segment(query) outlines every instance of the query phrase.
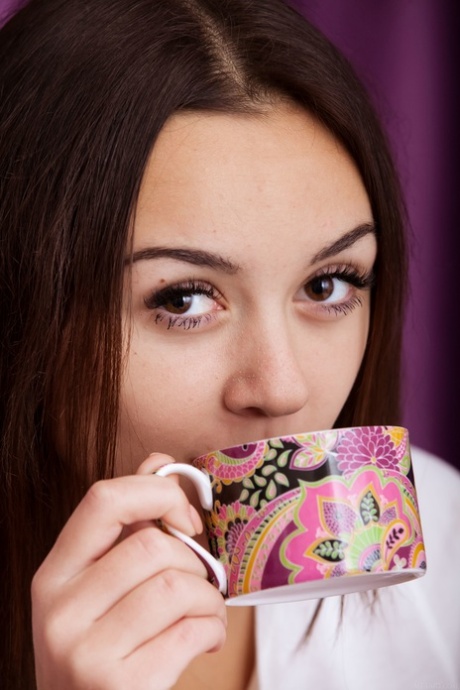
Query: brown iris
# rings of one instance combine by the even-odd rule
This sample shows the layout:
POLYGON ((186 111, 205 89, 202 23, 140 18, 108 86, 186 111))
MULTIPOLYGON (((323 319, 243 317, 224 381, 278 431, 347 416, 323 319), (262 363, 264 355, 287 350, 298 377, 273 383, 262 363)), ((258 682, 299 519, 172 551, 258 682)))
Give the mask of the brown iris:
POLYGON ((177 295, 166 302, 162 305, 165 310, 171 313, 176 314, 185 314, 190 308, 193 299, 193 295, 177 295))
POLYGON ((323 301, 329 298, 332 294, 334 290, 334 278, 324 275, 315 278, 305 285, 305 292, 309 298, 315 301, 323 301))

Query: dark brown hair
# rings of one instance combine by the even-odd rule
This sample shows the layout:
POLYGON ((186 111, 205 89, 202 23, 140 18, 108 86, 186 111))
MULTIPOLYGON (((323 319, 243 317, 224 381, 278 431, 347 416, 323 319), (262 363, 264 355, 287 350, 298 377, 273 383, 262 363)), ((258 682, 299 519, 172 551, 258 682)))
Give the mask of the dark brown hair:
POLYGON ((280 0, 33 0, 0 31, 0 222, 1 234, 0 305, 2 330, 0 368, 1 468, 1 626, 0 679, 7 690, 34 688, 29 595, 30 579, 90 481, 113 474, 120 377, 123 357, 120 322, 123 264, 143 169, 161 127, 173 112, 192 110, 250 113, 281 97, 307 108, 339 139, 357 163, 370 199, 378 234, 378 254, 368 346, 359 375, 336 425, 399 423, 399 364, 404 286, 406 272, 402 206, 398 184, 385 139, 363 89, 344 59, 316 29, 280 0))

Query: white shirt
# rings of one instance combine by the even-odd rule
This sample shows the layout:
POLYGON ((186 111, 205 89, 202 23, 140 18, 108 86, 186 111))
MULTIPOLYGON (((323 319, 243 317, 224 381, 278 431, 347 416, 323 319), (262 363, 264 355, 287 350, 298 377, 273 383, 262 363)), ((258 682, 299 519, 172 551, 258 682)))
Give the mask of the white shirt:
POLYGON ((412 449, 412 460, 427 559, 427 574, 410 582, 378 589, 376 605, 372 610, 362 594, 350 594, 345 597, 343 617, 340 624, 340 597, 330 597, 325 599, 309 640, 305 640, 305 633, 318 601, 258 606, 256 612, 257 669, 248 690, 398 690, 460 690, 460 472, 443 461, 419 449, 412 449))

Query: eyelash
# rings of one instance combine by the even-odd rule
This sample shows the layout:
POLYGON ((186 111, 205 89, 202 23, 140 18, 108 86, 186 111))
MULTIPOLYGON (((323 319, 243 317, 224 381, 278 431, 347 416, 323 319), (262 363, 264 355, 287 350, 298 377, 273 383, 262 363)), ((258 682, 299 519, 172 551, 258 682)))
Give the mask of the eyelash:
MULTIPOLYGON (((349 284, 359 290, 369 290, 374 286, 375 282, 374 270, 366 271, 361 271, 350 265, 343 265, 339 266, 334 266, 323 269, 304 284, 307 285, 316 279, 326 277, 333 279, 335 278, 349 284)), ((335 315, 345 315, 351 312, 354 308, 362 305, 362 298, 358 295, 354 295, 348 302, 336 304, 321 304, 319 308, 335 315)))
MULTIPOLYGON (((182 297, 192 295, 203 295, 212 300, 218 300, 222 298, 222 294, 218 290, 208 283, 191 279, 185 282, 171 285, 156 291, 144 299, 145 306, 151 311, 160 309, 170 302, 182 297)), ((314 280, 326 277, 339 280, 350 285, 359 290, 366 290, 372 288, 374 284, 374 276, 373 271, 361 272, 349 265, 333 266, 323 269, 307 281, 304 286, 311 284, 314 280)), ((153 319, 156 324, 166 322, 166 329, 181 328, 186 331, 192 330, 210 322, 216 317, 216 313, 208 313, 191 316, 174 315, 159 311, 153 319)), ((362 304, 362 298, 358 295, 353 295, 348 301, 336 304, 322 303, 318 302, 317 309, 332 315, 346 315, 362 304)))
MULTIPOLYGON (((182 283, 174 284, 161 289, 155 292, 143 300, 146 306, 150 310, 160 309, 169 302, 187 295, 203 295, 213 300, 217 300, 223 297, 221 293, 208 283, 192 280, 182 283)), ((170 315, 165 313, 160 312, 155 315, 154 322, 157 324, 167 320, 167 330, 177 327, 186 330, 192 330, 200 326, 203 322, 208 323, 214 318, 214 314, 209 313, 193 316, 170 315)))

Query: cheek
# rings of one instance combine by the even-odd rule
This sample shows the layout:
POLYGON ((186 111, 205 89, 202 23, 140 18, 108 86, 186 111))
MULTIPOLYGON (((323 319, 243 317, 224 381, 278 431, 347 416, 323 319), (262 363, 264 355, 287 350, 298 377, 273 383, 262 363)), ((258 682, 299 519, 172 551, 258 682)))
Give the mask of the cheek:
POLYGON ((359 326, 354 333, 349 339, 347 346, 343 350, 340 357, 337 357, 337 361, 341 361, 343 366, 344 374, 343 382, 344 386, 340 408, 337 412, 337 417, 340 412, 354 384, 363 359, 367 343, 369 328, 369 309, 363 311, 362 318, 360 319, 359 326))
POLYGON ((175 350, 174 346, 157 351, 144 342, 132 342, 131 349, 123 379, 118 433, 119 455, 119 474, 133 472, 150 452, 162 452, 173 455, 179 462, 183 458, 186 437, 192 443, 206 419, 210 419, 219 404, 218 391, 219 385, 217 373, 212 373, 215 368, 209 358, 194 352, 192 357, 183 347, 175 350))
POLYGON ((358 313, 346 317, 341 324, 340 333, 336 332, 333 337, 322 341, 322 356, 318 354, 315 379, 315 391, 312 396, 314 400, 322 401, 321 405, 313 403, 320 420, 316 423, 317 428, 329 428, 333 426, 343 407, 350 393, 361 365, 366 347, 369 327, 369 308, 366 303, 358 313), (325 413, 321 414, 320 408, 325 413))

